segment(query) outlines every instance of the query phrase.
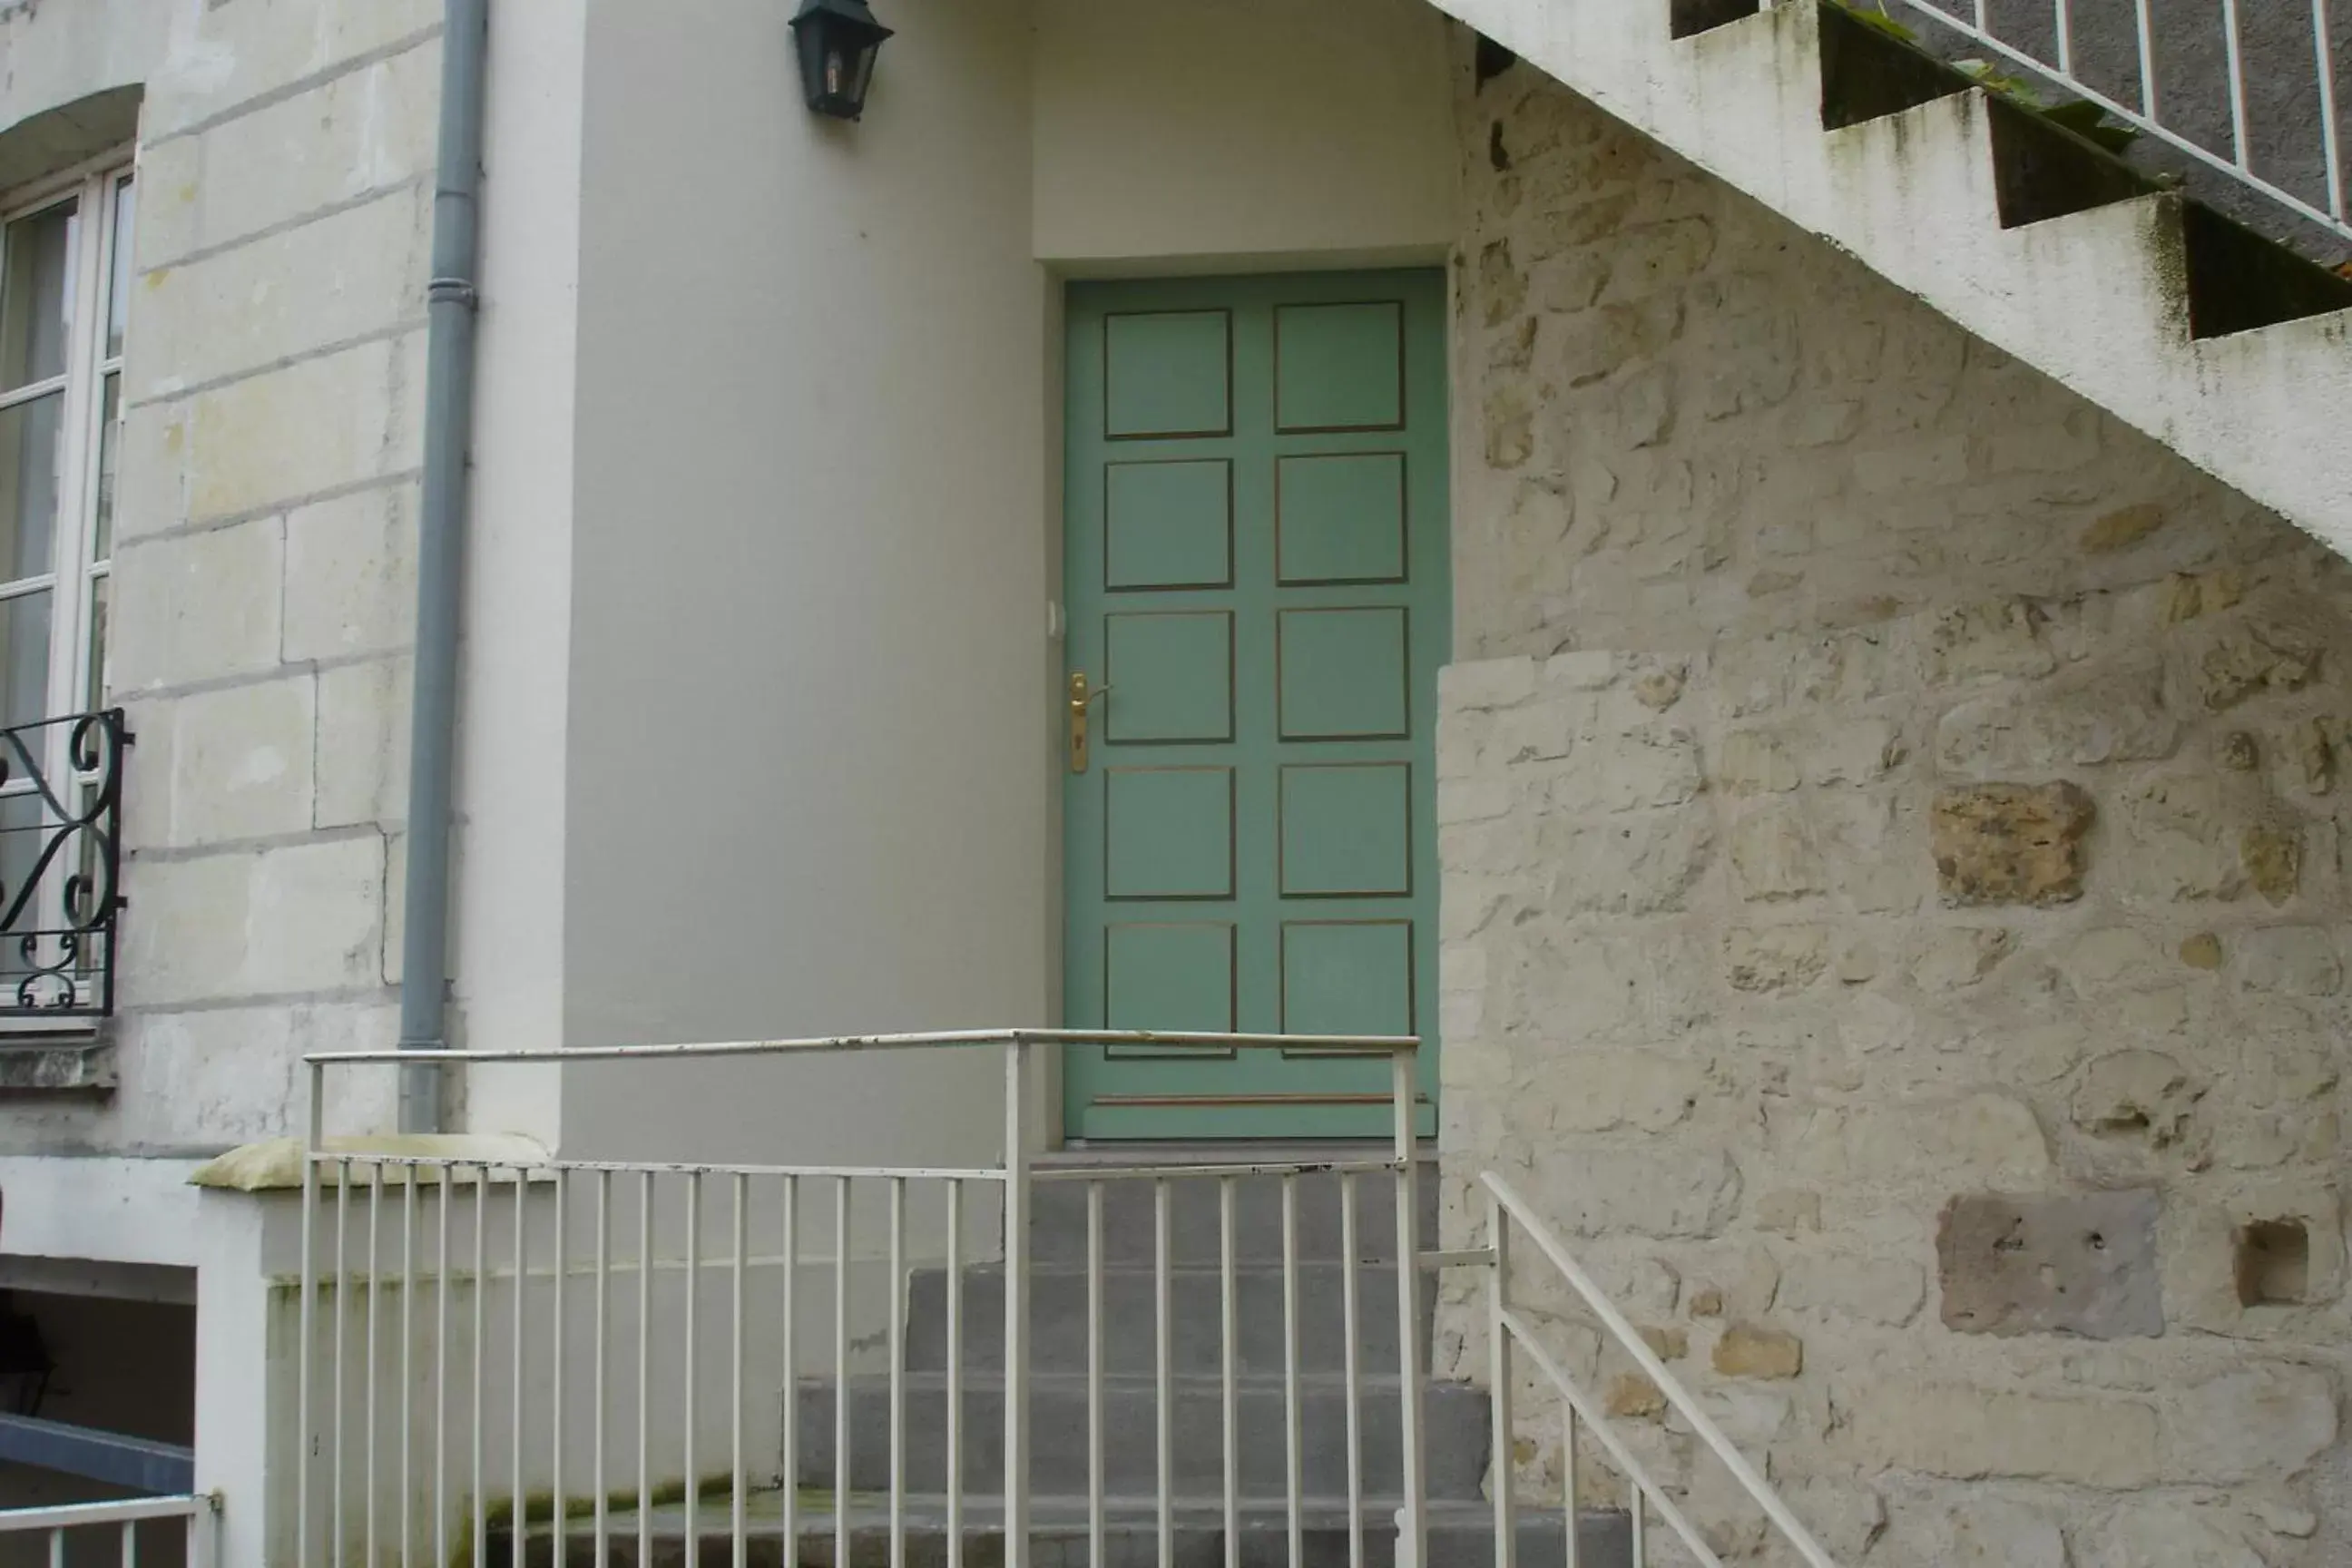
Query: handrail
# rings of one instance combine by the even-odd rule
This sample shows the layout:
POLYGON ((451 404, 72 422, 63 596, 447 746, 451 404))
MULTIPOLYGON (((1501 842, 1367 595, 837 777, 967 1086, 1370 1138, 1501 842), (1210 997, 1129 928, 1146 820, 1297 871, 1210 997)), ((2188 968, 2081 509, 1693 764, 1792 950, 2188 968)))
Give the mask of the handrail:
POLYGON ((439 1050, 421 1063, 415 1054, 395 1049, 307 1053, 302 1060, 316 1066, 377 1064, 435 1067, 446 1065, 540 1063, 768 1055, 1025 1045, 1086 1045, 1210 1050, 1280 1050, 1284 1052, 1410 1055, 1419 1050, 1418 1037, 1258 1034, 1048 1028, 999 1028, 980 1030, 897 1033, 758 1040, 503 1050, 439 1050))
POLYGON ((219 1498, 207 1493, 0 1510, 0 1534, 111 1524, 125 1524, 174 1518, 194 1518, 219 1508, 219 1498))
MULTIPOLYGON (((1542 1220, 1532 1205, 1502 1177, 1489 1171, 1480 1180, 1488 1192, 1496 1253, 1492 1331, 1510 1334, 1530 1351, 1627 1471, 1627 1478, 1660 1504, 1660 1512, 1695 1549, 1701 1550, 1679 1514, 1613 1438, 1606 1425, 1580 1408, 1590 1402, 1570 1392, 1564 1373, 1531 1335, 1524 1320, 1510 1310, 1507 1297, 1505 1219, 1515 1222, 1599 1320, 1603 1328, 1722 1464, 1811 1568, 1837 1568, 1835 1563, 1745 1456, 1736 1447, 1542 1220)), ((1503 1508, 1507 1487, 1507 1447, 1498 1451, 1497 1501, 1503 1508)), ((1494 1397, 1507 1402, 1507 1388, 1497 1388, 1494 1397)))

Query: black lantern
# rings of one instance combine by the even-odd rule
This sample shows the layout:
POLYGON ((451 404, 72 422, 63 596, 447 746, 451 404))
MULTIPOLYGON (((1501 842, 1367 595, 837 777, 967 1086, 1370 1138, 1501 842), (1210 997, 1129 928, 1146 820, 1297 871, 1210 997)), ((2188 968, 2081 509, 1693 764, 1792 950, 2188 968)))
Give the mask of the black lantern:
POLYGON ((877 21, 864 0, 803 0, 792 21, 807 104, 816 113, 854 121, 860 118, 880 46, 893 32, 877 21))

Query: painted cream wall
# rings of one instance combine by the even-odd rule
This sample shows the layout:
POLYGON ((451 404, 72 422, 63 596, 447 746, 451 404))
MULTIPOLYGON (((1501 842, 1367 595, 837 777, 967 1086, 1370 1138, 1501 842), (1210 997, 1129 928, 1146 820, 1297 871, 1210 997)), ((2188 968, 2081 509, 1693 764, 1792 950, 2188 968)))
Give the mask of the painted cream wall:
POLYGON ((1444 18, 1419 0, 1036 0, 1034 132, 1036 255, 1078 271, 1171 271, 1281 261, 1328 267, 1441 256, 1454 237, 1458 174, 1453 159, 1444 18))
MULTIPOLYGON (((487 69, 481 287, 461 697, 454 953, 454 1044, 482 1048, 551 1049, 562 1043, 565 748, 571 630, 572 548, 586 0, 492 5, 487 69)), ((559 1141, 561 1094, 544 1068, 479 1068, 462 1087, 464 1126, 530 1134, 551 1147, 559 1141)))
MULTIPOLYGON (((1030 256, 1029 11, 1012 0, 902 4, 866 122, 852 129, 814 121, 798 99, 782 7, 765 0, 683 0, 592 11, 587 32, 565 837, 563 1030, 567 1043, 701 1039, 1034 1021, 1049 1016, 1052 742, 1045 579, 1047 280, 1030 256)), ((930 1057, 661 1072, 575 1067, 563 1088, 566 1150, 791 1151, 794 1159, 979 1159, 996 1152, 1000 1079, 992 1061, 930 1057)))

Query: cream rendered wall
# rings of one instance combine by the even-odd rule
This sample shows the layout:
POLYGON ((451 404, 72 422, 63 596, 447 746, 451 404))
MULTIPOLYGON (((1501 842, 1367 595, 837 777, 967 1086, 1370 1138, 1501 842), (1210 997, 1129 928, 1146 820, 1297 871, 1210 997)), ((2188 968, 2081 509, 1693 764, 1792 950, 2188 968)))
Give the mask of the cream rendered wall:
POLYGON ((1334 267, 1441 256, 1454 239, 1458 176, 1452 155, 1444 17, 1419 0, 1037 0, 1034 127, 1036 255, 1076 270, 1175 271, 1281 259, 1334 267))
MULTIPOLYGON (((1034 1021, 1049 1017, 1052 721, 1046 616, 1046 278, 1030 257, 1028 11, 1023 4, 902 5, 865 124, 824 124, 799 100, 784 8, 767 0, 688 0, 593 11, 587 35, 565 837, 564 1037, 568 1043, 703 1039, 1034 1021)), ((993 1061, 929 1057, 648 1074, 584 1067, 566 1072, 563 1137, 568 1152, 630 1148, 882 1161, 992 1158, 1001 1101, 993 1061)))

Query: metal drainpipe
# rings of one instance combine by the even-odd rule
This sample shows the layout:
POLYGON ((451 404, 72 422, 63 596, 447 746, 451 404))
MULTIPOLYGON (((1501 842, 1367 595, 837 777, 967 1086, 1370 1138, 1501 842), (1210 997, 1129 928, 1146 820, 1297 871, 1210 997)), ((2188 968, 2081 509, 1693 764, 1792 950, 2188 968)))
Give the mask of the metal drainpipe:
MULTIPOLYGON (((419 535, 400 1046, 403 1050, 446 1050, 446 974, 452 781, 469 439, 474 396, 478 241, 488 0, 447 0, 445 16, 437 158, 428 297, 429 319, 419 535)), ((400 1128, 404 1133, 439 1131, 441 1073, 421 1065, 401 1070, 400 1128)))

